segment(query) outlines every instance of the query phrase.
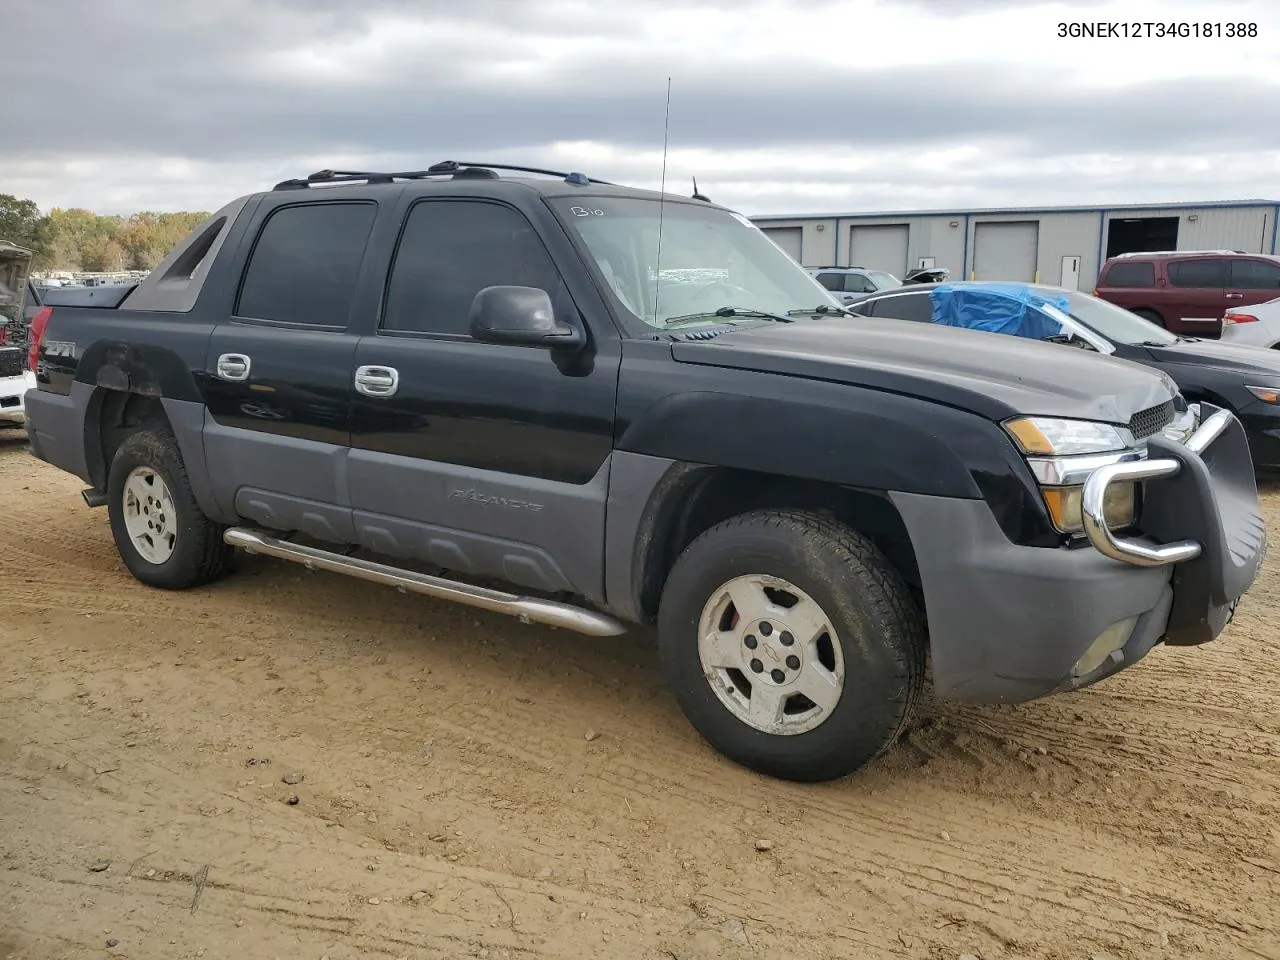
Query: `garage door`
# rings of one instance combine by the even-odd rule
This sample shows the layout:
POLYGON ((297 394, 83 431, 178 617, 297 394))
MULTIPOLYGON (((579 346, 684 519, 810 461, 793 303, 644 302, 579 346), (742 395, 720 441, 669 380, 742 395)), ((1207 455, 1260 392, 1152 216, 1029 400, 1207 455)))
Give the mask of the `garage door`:
POLYGON ((801 263, 802 247, 802 227, 787 227, 785 228, 763 228, 763 232, 795 260, 801 263))
POLYGON ((1038 221, 1018 221, 1016 222, 978 223, 975 227, 974 273, 977 280, 1035 281, 1038 252, 1038 221))
POLYGON ((852 226, 850 230, 849 265, 887 272, 899 278, 903 278, 907 265, 909 227, 905 224, 894 225, 852 226))

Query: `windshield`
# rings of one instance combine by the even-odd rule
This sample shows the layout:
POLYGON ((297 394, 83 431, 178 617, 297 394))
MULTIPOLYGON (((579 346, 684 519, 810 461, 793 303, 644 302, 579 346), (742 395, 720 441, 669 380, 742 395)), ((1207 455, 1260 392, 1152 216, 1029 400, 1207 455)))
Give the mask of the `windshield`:
POLYGON ((1155 324, 1107 301, 1076 292, 1069 292, 1070 314, 1081 323, 1114 342, 1128 345, 1145 344, 1167 346, 1178 342, 1178 338, 1155 324))
POLYGON ((889 273, 877 271, 867 271, 866 275, 872 279, 876 285, 878 289, 887 289, 901 287, 903 284, 898 278, 889 273))
POLYGON ((715 316, 715 311, 728 307, 786 317, 790 311, 839 310, 841 305, 796 262, 744 216, 701 203, 630 198, 585 197, 556 199, 551 203, 583 241, 616 299, 632 316, 650 328, 663 328, 676 317, 681 323, 732 323, 732 315, 715 316))

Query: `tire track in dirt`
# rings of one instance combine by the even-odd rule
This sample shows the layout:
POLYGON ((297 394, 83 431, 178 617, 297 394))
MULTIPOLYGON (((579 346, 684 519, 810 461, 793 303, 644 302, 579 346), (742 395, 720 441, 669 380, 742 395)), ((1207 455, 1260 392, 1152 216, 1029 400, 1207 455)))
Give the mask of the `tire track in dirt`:
MULTIPOLYGON (((850 781, 815 788, 772 782, 727 764, 702 744, 665 693, 646 638, 601 642, 255 559, 229 580, 197 593, 167 594, 134 584, 113 554, 102 513, 79 505, 76 482, 0 448, 0 479, 33 488, 21 504, 24 527, 59 529, 48 543, 32 543, 16 525, 0 528, 0 648, 10 672, 0 683, 3 870, 28 908, 49 919, 92 890, 94 923, 110 909, 138 919, 181 910, 176 892, 206 856, 218 861, 199 914, 153 924, 184 950, 217 931, 250 958, 270 956, 294 936, 332 956, 434 954, 653 956, 669 945, 677 957, 774 955, 1052 958, 1103 950, 1119 958, 1165 955, 1272 956, 1280 904, 1278 778, 1280 691, 1272 620, 1280 593, 1274 559, 1226 638, 1204 650, 1159 650, 1134 670, 1087 692, 1012 709, 974 709, 931 703, 899 748, 850 781), (100 879, 39 834, 48 822, 63 823, 84 849, 117 840, 131 858, 181 839, 159 862, 176 880, 136 879, 99 893, 100 879), (309 771, 298 808, 282 804, 284 763, 309 771), (430 881, 430 913, 403 890, 430 881), (11 823, 21 826, 28 863, 19 869, 11 823), (775 841, 767 855, 751 849, 759 835, 775 841), (92 763, 120 764, 123 770, 96 776, 92 763), (244 760, 270 754, 266 775, 244 760), (736 917, 748 942, 720 924, 736 917)), ((95 926, 78 947, 101 949, 95 926)), ((1268 501, 1268 524, 1275 523, 1280 495, 1268 501)), ((24 920, 22 938, 47 935, 24 920)))

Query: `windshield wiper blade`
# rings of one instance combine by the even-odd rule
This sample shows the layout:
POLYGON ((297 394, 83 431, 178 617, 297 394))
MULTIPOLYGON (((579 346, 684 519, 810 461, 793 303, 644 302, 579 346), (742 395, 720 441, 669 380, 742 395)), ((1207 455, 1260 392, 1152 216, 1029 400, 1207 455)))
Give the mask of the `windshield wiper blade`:
POLYGON ((809 316, 833 314, 840 314, 850 316, 854 316, 853 312, 846 308, 822 304, 812 308, 808 308, 796 309, 787 311, 788 317, 803 316, 809 316))
POLYGON ((755 309, 730 306, 725 306, 717 309, 668 318, 664 323, 664 328, 713 317, 729 318, 736 317, 759 319, 765 319, 775 322, 789 323, 794 322, 791 318, 755 309))

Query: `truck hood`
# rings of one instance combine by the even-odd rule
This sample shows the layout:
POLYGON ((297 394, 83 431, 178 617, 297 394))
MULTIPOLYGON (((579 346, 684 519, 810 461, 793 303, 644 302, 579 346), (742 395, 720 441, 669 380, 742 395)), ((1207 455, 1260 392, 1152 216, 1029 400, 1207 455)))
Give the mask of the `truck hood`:
POLYGON ((679 340, 671 346, 677 362, 734 368, 838 383, 913 396, 967 410, 995 421, 1021 415, 1073 418, 1126 424, 1135 413, 1167 402, 1178 390, 1168 375, 1152 368, 1062 345, 963 329, 891 320, 826 318, 739 328, 705 340, 679 340))

